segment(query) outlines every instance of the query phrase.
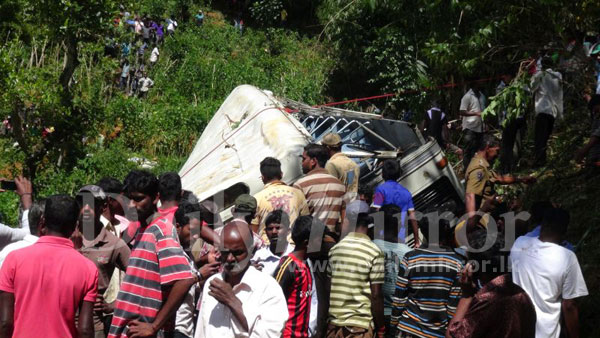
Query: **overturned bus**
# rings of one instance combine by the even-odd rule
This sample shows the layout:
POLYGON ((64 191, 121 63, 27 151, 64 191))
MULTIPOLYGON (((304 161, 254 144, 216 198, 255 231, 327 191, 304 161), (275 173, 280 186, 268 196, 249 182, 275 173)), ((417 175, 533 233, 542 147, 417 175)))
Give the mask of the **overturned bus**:
POLYGON ((205 128, 193 151, 180 171, 183 188, 192 192, 201 200, 212 200, 224 221, 230 217, 230 210, 236 197, 243 193, 255 194, 263 188, 259 166, 260 161, 268 156, 278 158, 282 162, 283 182, 293 184, 302 174, 300 156, 306 143, 319 142, 326 133, 335 132, 341 136, 343 144, 342 151, 360 165, 360 189, 374 189, 376 185, 382 182, 380 162, 389 158, 398 160, 404 173, 398 181, 411 192, 416 210, 425 213, 442 210, 461 215, 464 208, 464 190, 451 167, 444 153, 435 140, 425 139, 414 125, 401 121, 386 119, 379 115, 327 107, 314 107, 298 102, 274 96, 271 92, 248 85, 241 85, 233 90, 205 128))

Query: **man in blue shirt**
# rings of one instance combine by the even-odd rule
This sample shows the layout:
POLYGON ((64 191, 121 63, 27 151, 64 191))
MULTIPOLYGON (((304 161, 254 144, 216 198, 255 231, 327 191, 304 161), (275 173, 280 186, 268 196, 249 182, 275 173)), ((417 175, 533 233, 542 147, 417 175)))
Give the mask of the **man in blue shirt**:
POLYGON ((379 185, 376 189, 373 198, 373 202, 371 206, 378 211, 383 205, 390 204, 397 205, 401 210, 400 222, 401 226, 398 236, 398 243, 404 243, 406 239, 406 215, 408 215, 414 236, 415 244, 415 248, 419 248, 421 244, 419 237, 419 230, 414 211, 414 207, 411 193, 396 181, 401 177, 402 171, 398 162, 392 159, 388 159, 383 163, 382 176, 385 182, 379 185))

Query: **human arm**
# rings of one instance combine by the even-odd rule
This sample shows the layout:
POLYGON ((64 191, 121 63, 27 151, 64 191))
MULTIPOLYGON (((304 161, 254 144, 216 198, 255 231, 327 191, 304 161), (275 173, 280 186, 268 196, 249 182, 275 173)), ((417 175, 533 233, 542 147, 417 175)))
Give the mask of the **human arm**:
POLYGON ((80 337, 85 338, 93 338, 94 336, 93 310, 94 306, 94 302, 87 301, 83 301, 80 309, 79 310, 79 314, 78 325, 77 329, 80 337))
POLYGON ((213 297, 221 303, 227 306, 231 311, 236 320, 240 327, 243 332, 249 332, 249 327, 248 322, 244 314, 241 301, 236 297, 230 285, 222 280, 215 278, 209 283, 209 290, 208 294, 213 297))
POLYGON ((19 195, 21 203, 23 210, 29 210, 33 203, 33 198, 32 196, 33 190, 31 181, 26 178, 22 176, 19 176, 15 178, 16 189, 17 188, 15 192, 19 195))
POLYGON ((15 301, 14 297, 14 293, 2 291, 0 294, 0 338, 8 338, 12 337, 14 328, 14 303, 15 301))
POLYGON ((473 327, 470 325, 464 325, 465 317, 471 305, 476 290, 472 275, 472 267, 470 264, 466 264, 460 274, 459 281, 462 296, 459 302, 454 315, 448 324, 448 328, 446 332, 446 338, 455 337, 469 337, 472 332, 473 327), (458 330, 459 334, 455 334, 458 330))
POLYGON ((295 278, 294 272, 290 266, 295 268, 295 264, 290 257, 284 257, 286 258, 281 260, 273 274, 274 277, 281 287, 282 290, 286 299, 288 299, 292 291, 292 289, 295 278))
POLYGON ((529 184, 534 183, 536 182, 536 178, 532 176, 520 176, 516 177, 511 175, 497 175, 495 178, 495 183, 506 185, 510 184, 521 183, 529 184))
POLYGON ((570 338, 579 338, 579 323, 578 308, 576 303, 574 299, 563 299, 561 305, 562 312, 564 316, 565 324, 567 332, 567 336, 570 338))
MULTIPOLYGON (((585 157, 594 146, 600 143, 600 136, 596 135, 592 135, 590 139, 586 145, 582 148, 578 150, 575 156, 575 161, 578 163, 582 163, 585 157)), ((595 131, 600 135, 600 130, 595 131)))
POLYGON ((413 233, 414 239, 414 247, 415 249, 420 247, 421 245, 420 239, 419 236, 419 229, 418 222, 417 222, 414 209, 408 211, 409 221, 410 222, 413 233))
POLYGON ((129 326, 128 337, 135 338, 154 337, 157 333, 175 313, 183 301, 190 288, 196 281, 194 278, 184 279, 175 281, 172 286, 169 295, 152 323, 147 323, 136 320, 130 321, 129 326))
MULTIPOLYGON (((405 254, 399 266, 398 273, 396 280, 394 295, 392 297, 392 309, 390 325, 394 331, 401 317, 406 305, 408 294, 408 289, 409 279, 410 273, 408 265, 408 258, 405 254)), ((389 333, 395 336, 395 332, 389 333)))
POLYGON ((373 317, 373 320, 378 337, 383 337, 382 330, 385 330, 384 310, 382 284, 378 283, 376 284, 372 283, 370 284, 371 296, 371 313, 373 317))
POLYGON ((219 236, 213 229, 206 225, 203 225, 200 230, 200 238, 201 238, 205 241, 214 246, 218 246, 220 242, 220 240, 219 236))

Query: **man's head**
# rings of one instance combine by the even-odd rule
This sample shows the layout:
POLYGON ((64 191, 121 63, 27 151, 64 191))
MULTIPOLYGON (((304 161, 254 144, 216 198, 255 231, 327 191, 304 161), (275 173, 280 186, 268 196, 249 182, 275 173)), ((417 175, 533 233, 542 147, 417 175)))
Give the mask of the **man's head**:
POLYGON ((549 201, 534 201, 530 209, 531 216, 530 220, 530 224, 534 226, 542 225, 541 224, 544 218, 544 216, 547 210, 552 209, 553 207, 552 203, 549 201))
POLYGON ((46 199, 41 199, 34 202, 29 210, 28 217, 29 226, 31 234, 35 236, 40 236, 39 228, 41 220, 43 216, 45 208, 46 199))
POLYGON ((158 202, 158 179, 151 173, 144 170, 132 170, 127 176, 124 181, 124 189, 126 196, 129 200, 127 216, 130 220, 144 222, 156 212, 156 205, 158 202))
POLYGON ((272 247, 276 247, 279 239, 285 240, 289 232, 290 221, 288 215, 282 210, 274 210, 266 217, 265 222, 265 232, 270 242, 272 247))
POLYGON ((239 221, 231 221, 223 229, 222 247, 220 250, 221 256, 221 262, 223 265, 225 273, 235 277, 241 275, 243 275, 249 266, 250 254, 253 248, 253 236, 247 224, 239 221))
POLYGON ((201 216, 201 209, 199 204, 195 204, 184 200, 180 203, 178 208, 174 215, 176 228, 179 238, 180 243, 184 249, 191 248, 192 239, 197 240, 199 237, 200 229, 202 225, 201 216))
POLYGON ((302 169, 305 174, 316 168, 324 168, 329 158, 329 152, 324 146, 316 144, 309 144, 304 147, 304 151, 302 155, 302 169))
POLYGON ((88 185, 81 188, 76 196, 76 201, 80 208, 79 223, 80 229, 89 228, 87 227, 93 228, 101 225, 100 217, 106 205, 106 196, 101 188, 95 185, 88 185))
POLYGON ((323 243, 324 238, 328 231, 324 223, 318 219, 308 215, 304 216, 300 216, 296 219, 295 224, 298 222, 305 222, 311 224, 311 229, 313 233, 309 240, 308 247, 307 257, 314 259, 321 259, 326 258, 328 253, 325 249, 327 247, 323 243))
POLYGON ((469 235, 469 244, 471 249, 468 253, 468 257, 474 269, 473 274, 473 278, 481 280, 485 283, 498 276, 508 272, 508 259, 509 251, 502 251, 505 245, 503 236, 498 233, 490 233, 485 229, 479 229, 469 235), (490 248, 482 252, 474 252, 474 250, 479 250, 486 246, 490 246, 485 241, 489 241, 493 243, 490 248))
POLYGON ((400 178, 402 174, 402 170, 400 166, 398 161, 393 159, 388 159, 383 162, 382 169, 382 178, 386 181, 391 180, 396 181, 400 178))
POLYGON ((336 133, 330 133, 326 135, 325 135, 321 141, 322 145, 324 145, 329 150, 330 154, 334 154, 341 151, 342 141, 340 135, 336 133))
POLYGON ((365 201, 359 200, 355 200, 351 202, 346 206, 346 215, 343 221, 342 226, 342 237, 346 235, 346 234, 355 230, 359 213, 368 213, 370 209, 368 205, 365 201))
POLYGON ((107 209, 109 212, 111 217, 114 217, 114 215, 124 215, 124 207, 123 184, 118 180, 114 178, 110 177, 104 177, 95 184, 102 189, 107 197, 107 209))
POLYGON ((182 195, 182 191, 181 180, 180 176, 174 172, 167 172, 160 175, 158 181, 158 193, 161 203, 170 202, 177 202, 181 199, 182 195))
POLYGON ((47 198, 44 208, 44 214, 41 222, 40 223, 40 234, 47 235, 51 235, 69 238, 75 229, 80 211, 80 209, 75 199, 67 195, 54 195, 47 198))
POLYGON ((545 70, 546 70, 552 67, 553 63, 553 61, 551 57, 549 56, 544 56, 541 61, 542 69, 545 70))
POLYGON ((488 162, 493 162, 498 156, 500 149, 500 143, 498 139, 492 135, 485 135, 481 143, 479 148, 479 152, 482 152, 488 162))
POLYGON ((306 249, 309 243, 312 226, 312 218, 304 218, 307 216, 299 216, 296 220, 292 229, 291 237, 294 242, 297 249, 306 249))
POLYGON ((281 180, 282 178, 281 164, 279 160, 275 158, 271 157, 265 157, 260 163, 260 171, 262 176, 262 180, 265 184, 274 180, 281 180))
POLYGON ((548 237, 556 240, 554 241, 559 243, 563 241, 565 238, 570 220, 570 216, 569 212, 561 208, 551 208, 546 210, 544 216, 541 227, 541 232, 540 236, 548 237))
POLYGON ((256 214, 257 203, 256 199, 252 196, 248 194, 242 194, 237 197, 234 203, 234 207, 232 211, 234 218, 241 218, 245 220, 249 225, 256 214))

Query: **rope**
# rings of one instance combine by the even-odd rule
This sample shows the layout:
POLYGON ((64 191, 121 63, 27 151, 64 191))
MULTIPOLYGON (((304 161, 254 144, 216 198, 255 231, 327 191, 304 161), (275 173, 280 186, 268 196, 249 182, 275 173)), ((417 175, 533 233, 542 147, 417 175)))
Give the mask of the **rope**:
POLYGON ((419 89, 405 90, 395 93, 389 93, 373 96, 348 100, 341 101, 322 104, 318 105, 314 105, 315 108, 319 107, 334 106, 350 103, 383 98, 396 96, 408 94, 414 94, 425 91, 429 91, 439 89, 452 88, 472 83, 483 83, 488 82, 494 80, 500 79, 500 77, 492 77, 470 81, 459 83, 449 83, 434 87, 426 87, 419 89))

